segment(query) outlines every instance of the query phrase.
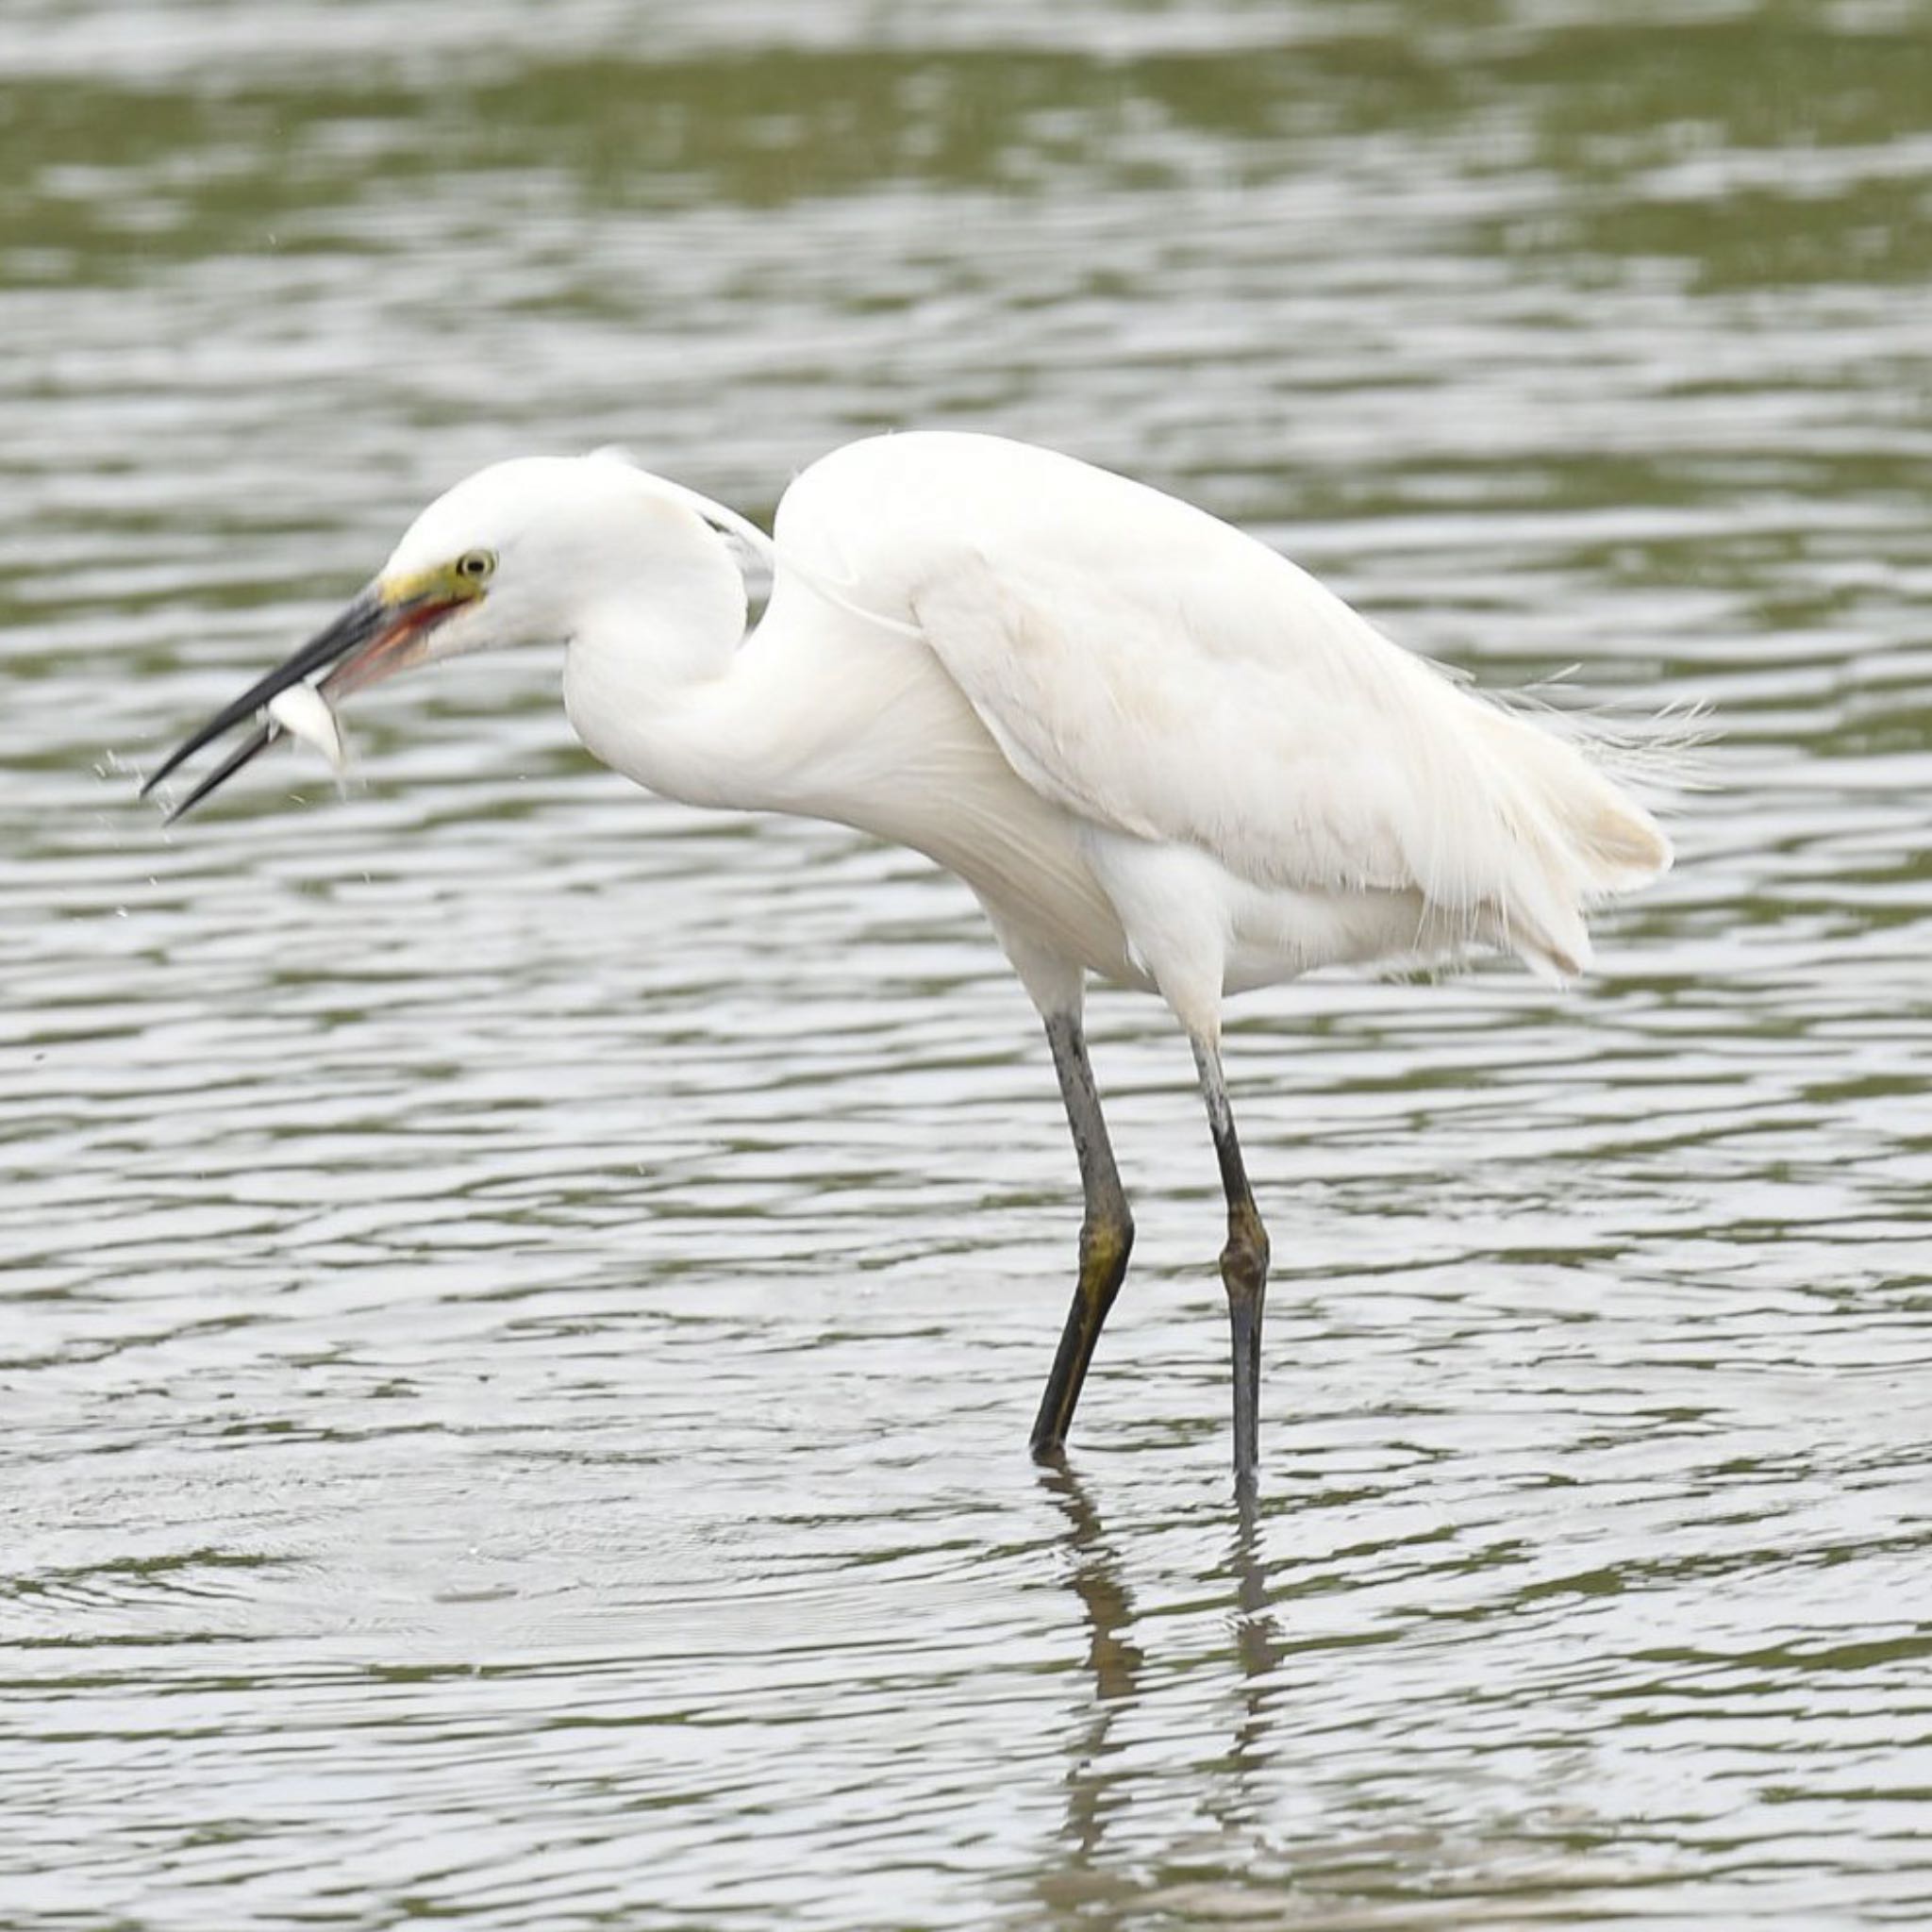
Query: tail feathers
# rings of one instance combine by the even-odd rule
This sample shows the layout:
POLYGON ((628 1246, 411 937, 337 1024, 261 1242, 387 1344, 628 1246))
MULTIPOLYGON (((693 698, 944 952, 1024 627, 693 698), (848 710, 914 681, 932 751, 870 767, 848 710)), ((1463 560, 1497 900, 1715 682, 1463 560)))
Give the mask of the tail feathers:
POLYGON ((1673 851, 1663 832, 1645 809, 1619 792, 1599 775, 1596 780, 1607 798, 1586 813, 1573 816, 1570 824, 1575 839, 1575 850, 1588 865, 1594 889, 1606 896, 1637 890, 1665 873, 1673 862, 1673 851))
POLYGON ((1639 889, 1667 871, 1673 858, 1670 843, 1651 814, 1593 762, 1590 750, 1524 718, 1485 707, 1482 714, 1499 784, 1497 802, 1521 857, 1498 908, 1498 940, 1542 975, 1562 980, 1580 974, 1590 964, 1591 949, 1584 912, 1598 900, 1639 889))

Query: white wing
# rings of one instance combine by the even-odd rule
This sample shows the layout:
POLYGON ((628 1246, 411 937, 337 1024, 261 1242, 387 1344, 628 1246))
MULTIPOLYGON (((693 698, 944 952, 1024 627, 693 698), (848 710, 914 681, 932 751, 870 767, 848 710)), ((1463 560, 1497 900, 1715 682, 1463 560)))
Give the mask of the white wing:
POLYGON ((1254 883, 1339 889, 1407 889, 1419 879, 1402 831, 1412 795, 1411 768, 1388 754, 1427 691, 1407 692, 1372 659, 1350 680, 1337 680, 1328 640, 1300 612, 1295 626, 1272 636, 1209 581, 1179 576, 1159 564, 1125 566, 1109 582, 1042 560, 993 562, 977 553, 957 558, 914 595, 914 607, 934 650, 1022 776, 1058 803, 1097 823, 1150 840, 1192 844, 1254 883))
POLYGON ((865 457, 870 541, 841 514, 841 547, 863 563, 856 580, 869 590, 897 572, 897 595, 1019 775, 1041 794, 1103 827, 1207 852, 1235 874, 1263 887, 1411 892, 1470 938, 1485 932, 1558 972, 1575 972, 1589 955, 1580 908, 1595 897, 1642 882, 1669 861, 1657 825, 1568 742, 1490 704, 1389 641, 1334 594, 1267 547, 1175 499, 1051 454, 979 437, 910 436, 851 447, 831 463, 865 457))

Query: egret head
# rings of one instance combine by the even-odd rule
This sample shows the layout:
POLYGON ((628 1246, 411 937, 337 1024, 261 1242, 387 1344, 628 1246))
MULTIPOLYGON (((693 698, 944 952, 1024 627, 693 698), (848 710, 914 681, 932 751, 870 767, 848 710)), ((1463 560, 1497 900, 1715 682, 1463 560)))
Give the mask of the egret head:
MULTIPOLYGON (((422 511, 375 577, 328 625, 180 744, 146 780, 149 791, 187 758, 299 684, 308 683, 329 702, 420 663, 499 644, 567 640, 581 613, 612 595, 675 595, 694 562, 715 566, 721 540, 707 524, 705 500, 636 469, 612 452, 575 458, 527 458, 498 463, 469 476, 422 511)), ((192 808, 283 734, 272 719, 263 723, 170 814, 176 817, 192 808)))

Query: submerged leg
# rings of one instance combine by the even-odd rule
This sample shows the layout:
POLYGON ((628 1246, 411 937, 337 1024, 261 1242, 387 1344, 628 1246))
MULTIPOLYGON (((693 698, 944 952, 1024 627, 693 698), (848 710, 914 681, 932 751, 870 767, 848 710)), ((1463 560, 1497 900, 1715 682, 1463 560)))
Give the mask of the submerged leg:
POLYGON ((1228 1210, 1228 1239, 1219 1260, 1229 1307, 1232 1340, 1234 1465, 1238 1485, 1252 1486, 1257 1470, 1260 1341, 1270 1246, 1246 1176, 1216 1045, 1196 1036, 1193 1048, 1228 1210))
POLYGON ((1035 1457, 1045 1461, 1060 1456, 1100 1330, 1124 1281, 1135 1232, 1110 1146, 1077 1012, 1063 1012, 1048 1016, 1045 1024, 1080 1169, 1085 1208, 1079 1248, 1079 1271, 1075 1292, 1032 1432, 1031 1446, 1035 1457))

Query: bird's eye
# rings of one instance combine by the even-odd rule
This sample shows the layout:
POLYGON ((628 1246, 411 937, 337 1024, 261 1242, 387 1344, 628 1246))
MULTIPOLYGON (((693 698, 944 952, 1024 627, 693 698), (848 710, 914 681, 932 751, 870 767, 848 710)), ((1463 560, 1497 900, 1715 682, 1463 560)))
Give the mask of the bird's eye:
POLYGON ((477 584, 485 583, 494 572, 497 560, 495 554, 489 549, 476 549, 465 553, 458 558, 455 567, 457 575, 462 579, 477 584))

